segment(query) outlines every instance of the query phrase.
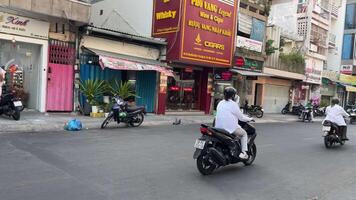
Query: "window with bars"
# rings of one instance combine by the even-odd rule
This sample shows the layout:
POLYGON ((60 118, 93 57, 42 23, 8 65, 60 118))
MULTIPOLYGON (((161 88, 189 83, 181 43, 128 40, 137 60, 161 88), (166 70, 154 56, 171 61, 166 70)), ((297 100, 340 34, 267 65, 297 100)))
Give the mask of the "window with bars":
POLYGON ((308 27, 308 18, 306 17, 300 17, 302 18, 298 18, 298 35, 302 37, 305 37, 307 35, 308 27))
POLYGON ((57 40, 53 40, 53 39, 49 41, 49 63, 61 64, 70 65, 74 65, 75 59, 75 43, 65 42, 57 40))

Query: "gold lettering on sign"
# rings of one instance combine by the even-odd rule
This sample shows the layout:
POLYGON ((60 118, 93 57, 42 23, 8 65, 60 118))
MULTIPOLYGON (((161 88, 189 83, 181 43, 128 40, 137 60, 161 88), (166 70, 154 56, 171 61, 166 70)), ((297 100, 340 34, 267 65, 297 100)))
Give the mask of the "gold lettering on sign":
POLYGON ((177 12, 178 11, 171 10, 167 10, 169 11, 164 11, 156 13, 156 20, 161 20, 168 19, 170 18, 175 19, 177 12))

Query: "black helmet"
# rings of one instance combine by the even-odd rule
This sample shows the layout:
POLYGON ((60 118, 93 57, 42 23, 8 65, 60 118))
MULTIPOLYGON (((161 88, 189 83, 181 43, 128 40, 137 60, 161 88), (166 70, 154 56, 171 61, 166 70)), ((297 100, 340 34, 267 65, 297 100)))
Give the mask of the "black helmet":
POLYGON ((333 105, 335 105, 339 104, 339 99, 335 98, 334 97, 331 101, 332 106, 333 105))
POLYGON ((226 87, 224 90, 224 99, 227 101, 231 99, 234 99, 236 94, 237 94, 237 92, 235 88, 231 87, 226 87))

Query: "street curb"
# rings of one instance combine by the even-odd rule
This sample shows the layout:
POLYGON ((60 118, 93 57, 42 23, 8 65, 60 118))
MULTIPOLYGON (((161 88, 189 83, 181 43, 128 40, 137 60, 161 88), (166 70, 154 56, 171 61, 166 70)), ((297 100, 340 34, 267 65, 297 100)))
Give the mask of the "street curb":
MULTIPOLYGON (((17 124, 9 125, 4 125, 1 129, 7 131, 1 131, 0 129, 0 134, 13 133, 35 133, 33 132, 39 133, 52 132, 50 133, 57 132, 64 132, 64 124, 62 125, 58 124, 54 124, 50 126, 47 124, 36 124, 30 123, 28 124, 23 124, 15 125, 17 124)), ((270 120, 266 119, 256 119, 256 124, 280 123, 285 123, 302 122, 298 119, 288 119, 284 121, 277 120, 273 119, 270 120)), ((197 125, 202 124, 212 124, 213 118, 202 120, 191 120, 187 121, 183 119, 182 120, 181 124, 176 126, 192 125, 195 124, 197 125)), ((173 121, 147 121, 142 124, 143 127, 158 126, 164 126, 173 125, 173 121)), ((101 121, 93 122, 87 122, 83 121, 83 130, 100 130, 101 121)), ((313 122, 321 122, 321 119, 317 119, 313 122)))

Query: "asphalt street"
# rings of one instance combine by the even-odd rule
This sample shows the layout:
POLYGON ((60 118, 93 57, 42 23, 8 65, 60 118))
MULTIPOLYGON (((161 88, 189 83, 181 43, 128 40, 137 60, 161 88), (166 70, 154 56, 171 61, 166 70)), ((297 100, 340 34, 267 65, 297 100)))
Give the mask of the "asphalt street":
POLYGON ((53 133, 22 133, 0 134, 0 200, 7 200, 157 200, 205 200, 209 199, 240 200, 302 200, 307 199, 330 200, 356 200, 356 125, 349 127, 349 137, 351 141, 344 146, 331 149, 325 149, 321 135, 321 123, 290 123, 256 124, 259 135, 256 140, 258 151, 257 157, 253 166, 245 167, 241 164, 233 165, 220 169, 210 176, 203 176, 199 174, 192 156, 194 151, 193 144, 200 135, 198 125, 164 126, 132 128, 117 128, 105 130, 53 133))

